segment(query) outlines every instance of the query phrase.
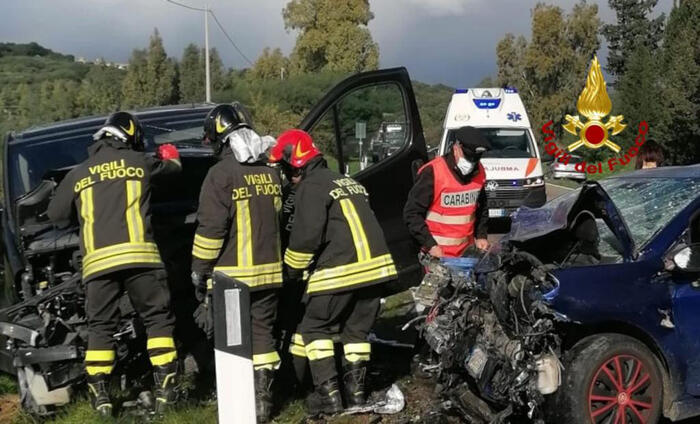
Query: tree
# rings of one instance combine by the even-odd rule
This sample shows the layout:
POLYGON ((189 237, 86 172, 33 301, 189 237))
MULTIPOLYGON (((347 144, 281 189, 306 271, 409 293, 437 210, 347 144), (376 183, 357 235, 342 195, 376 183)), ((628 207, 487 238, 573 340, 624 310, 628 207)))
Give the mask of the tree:
POLYGON ((659 83, 659 66, 658 62, 651 53, 650 49, 645 45, 640 43, 627 59, 626 70, 618 81, 615 99, 615 114, 619 113, 624 115, 628 128, 617 137, 622 141, 621 145, 630 146, 637 135, 637 127, 641 121, 647 121, 649 125, 649 133, 648 137, 657 138, 659 130, 659 126, 662 116, 659 101, 661 94, 659 83))
POLYGON ((177 101, 177 74, 176 63, 168 57, 164 49, 162 40, 156 28, 150 39, 148 50, 134 50, 130 59, 127 74, 123 86, 123 102, 126 107, 139 107, 171 104, 177 101))
POLYGON ((146 84, 148 84, 146 73, 147 61, 147 55, 146 50, 140 49, 134 49, 129 60, 128 69, 122 85, 122 106, 126 108, 141 107, 147 105, 148 101, 144 95, 144 89, 146 84))
POLYGON ((104 65, 97 65, 92 67, 80 85, 76 101, 78 113, 82 115, 113 112, 119 109, 122 101, 122 93, 121 89, 125 75, 125 71, 112 67, 108 67, 104 65))
POLYGON ((266 47, 256 61, 250 72, 250 76, 257 79, 281 79, 283 74, 289 67, 289 60, 287 59, 279 48, 272 50, 268 47, 266 47))
POLYGON ((286 30, 298 30, 296 43, 290 58, 293 71, 298 73, 313 72, 324 70, 339 72, 356 72, 378 68, 379 51, 378 46, 373 40, 367 25, 373 17, 368 0, 291 0, 282 12, 286 30))
POLYGON ((193 103, 203 101, 205 97, 205 85, 204 62, 200 54, 200 50, 195 44, 190 44, 185 48, 180 65, 180 78, 179 83, 180 101, 186 103, 193 103))
MULTIPOLYGON (((223 90, 227 84, 227 79, 225 73, 224 66, 217 49, 215 48, 211 48, 209 56, 210 66, 211 86, 211 90, 216 91, 223 90)), ((202 63, 204 63, 204 49, 202 49, 202 63)))
POLYGON ((557 124, 554 128, 558 135, 562 135, 561 123, 566 113, 571 113, 575 111, 576 100, 584 85, 586 72, 591 59, 599 47, 598 32, 601 23, 597 16, 597 6, 580 1, 567 17, 561 8, 539 3, 532 12, 532 32, 529 42, 524 38, 507 34, 497 45, 498 79, 499 84, 513 86, 518 89, 524 102, 533 126, 539 127, 551 119, 557 124))
POLYGON ((624 74, 628 57, 640 45, 644 45, 653 55, 663 36, 663 23, 665 19, 664 14, 652 20, 650 16, 658 0, 607 0, 610 6, 617 14, 617 23, 604 25, 601 32, 607 41, 609 50, 607 68, 610 73, 619 78, 624 74))
POLYGON ((688 164, 700 162, 700 51, 700 1, 683 0, 671 11, 666 28, 662 58, 663 84, 661 99, 659 109, 665 113, 660 126, 661 141, 674 164, 688 164))

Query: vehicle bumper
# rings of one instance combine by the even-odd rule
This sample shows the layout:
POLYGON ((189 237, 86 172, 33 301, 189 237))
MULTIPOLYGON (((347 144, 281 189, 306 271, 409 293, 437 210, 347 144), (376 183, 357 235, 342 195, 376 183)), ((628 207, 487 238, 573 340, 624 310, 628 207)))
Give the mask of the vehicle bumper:
POLYGON ((521 206, 536 207, 542 206, 546 201, 546 194, 545 185, 531 188, 503 189, 498 189, 494 191, 487 192, 488 205, 490 217, 507 217, 521 206))
POLYGON ((578 172, 574 171, 553 171, 552 175, 554 179, 555 178, 564 178, 571 179, 584 180, 587 178, 586 177, 585 173, 578 172))

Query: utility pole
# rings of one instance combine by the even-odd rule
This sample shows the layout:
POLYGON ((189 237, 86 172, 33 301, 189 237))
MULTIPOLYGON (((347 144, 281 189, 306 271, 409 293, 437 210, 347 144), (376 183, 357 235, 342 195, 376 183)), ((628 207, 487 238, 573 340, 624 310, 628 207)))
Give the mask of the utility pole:
POLYGON ((208 25, 208 14, 209 16, 208 4, 204 7, 205 31, 205 68, 206 102, 211 104, 210 72, 209 46, 208 25))

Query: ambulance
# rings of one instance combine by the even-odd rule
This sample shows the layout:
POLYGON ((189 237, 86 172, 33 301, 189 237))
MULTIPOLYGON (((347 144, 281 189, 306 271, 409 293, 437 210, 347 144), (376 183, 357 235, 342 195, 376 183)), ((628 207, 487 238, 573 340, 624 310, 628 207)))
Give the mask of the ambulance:
POLYGON ((490 141, 492 149, 483 155, 481 162, 486 172, 486 188, 490 218, 508 218, 519 206, 539 207, 545 203, 546 197, 542 161, 526 110, 516 89, 507 87, 505 88, 479 88, 457 89, 451 99, 444 122, 439 154, 444 154, 453 145, 455 131, 461 127, 470 126, 477 128, 490 141))

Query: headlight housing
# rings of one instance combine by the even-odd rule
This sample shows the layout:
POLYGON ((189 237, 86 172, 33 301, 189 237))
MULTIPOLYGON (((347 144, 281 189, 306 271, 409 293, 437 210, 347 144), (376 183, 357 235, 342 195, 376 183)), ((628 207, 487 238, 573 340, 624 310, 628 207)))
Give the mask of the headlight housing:
POLYGON ((525 180, 523 187, 528 188, 539 187, 544 185, 544 181, 543 177, 538 177, 536 178, 529 178, 525 180))

